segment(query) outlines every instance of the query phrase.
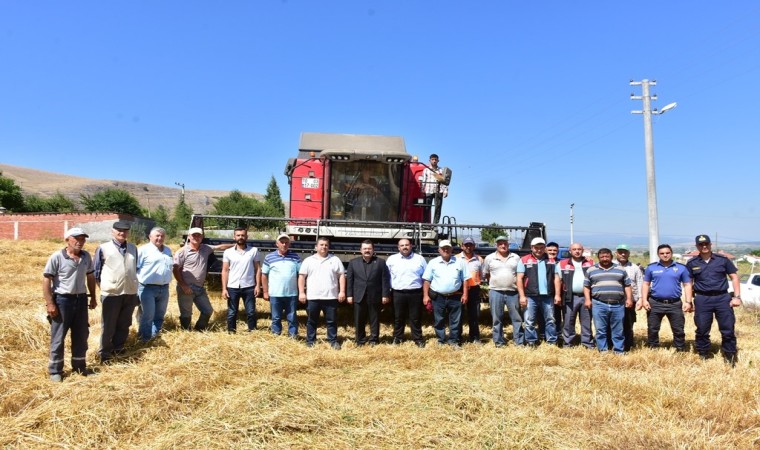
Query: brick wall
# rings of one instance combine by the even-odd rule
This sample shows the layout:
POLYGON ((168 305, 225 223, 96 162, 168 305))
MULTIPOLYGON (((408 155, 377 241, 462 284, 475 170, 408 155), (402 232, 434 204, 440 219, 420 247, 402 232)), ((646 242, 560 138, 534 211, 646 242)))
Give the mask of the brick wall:
POLYGON ((104 241, 110 239, 110 230, 114 221, 121 220, 133 222, 146 222, 146 226, 152 226, 150 221, 127 214, 107 213, 82 213, 42 214, 31 213, 27 214, 0 214, 0 239, 19 240, 56 239, 62 239, 66 230, 75 226, 83 228, 90 236, 90 240, 97 241, 104 241))

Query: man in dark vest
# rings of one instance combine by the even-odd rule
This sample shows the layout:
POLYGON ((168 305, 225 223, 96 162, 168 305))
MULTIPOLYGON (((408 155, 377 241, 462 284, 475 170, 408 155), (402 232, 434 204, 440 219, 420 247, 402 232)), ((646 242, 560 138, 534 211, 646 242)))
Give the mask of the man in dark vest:
POLYGON ((517 288, 521 307, 527 308, 525 318, 525 338, 527 346, 534 347, 538 344, 538 333, 536 325, 537 311, 541 310, 545 319, 545 335, 547 344, 556 345, 558 337, 556 323, 554 317, 554 304, 561 304, 559 271, 556 270, 556 261, 550 259, 546 251, 546 244, 544 238, 534 238, 531 243, 531 254, 522 257, 517 268, 517 288))

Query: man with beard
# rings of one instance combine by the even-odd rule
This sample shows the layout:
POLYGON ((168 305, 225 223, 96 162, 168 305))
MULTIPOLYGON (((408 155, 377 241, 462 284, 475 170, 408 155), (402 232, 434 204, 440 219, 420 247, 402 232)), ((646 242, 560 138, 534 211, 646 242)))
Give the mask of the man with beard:
POLYGON ((261 272, 258 249, 247 245, 248 232, 246 227, 238 227, 234 231, 235 246, 223 251, 223 265, 221 274, 222 288, 222 297, 228 300, 227 329, 228 333, 235 333, 240 300, 242 298, 246 313, 248 332, 256 329, 257 320, 255 300, 260 295, 261 277, 261 272))
POLYGON ((367 320, 369 319, 370 330, 369 345, 374 346, 379 343, 379 318, 382 305, 388 304, 390 300, 390 275, 385 261, 374 254, 374 246, 371 240, 364 240, 360 247, 361 256, 350 261, 347 268, 346 279, 346 290, 347 302, 354 305, 355 342, 358 347, 367 344, 366 328, 367 320))
POLYGON ((411 240, 403 238, 398 241, 399 253, 390 256, 386 262, 391 276, 391 285, 393 297, 394 319, 393 344, 403 344, 405 327, 408 320, 412 339, 419 348, 426 346, 422 336, 421 319, 423 304, 422 277, 427 266, 425 259, 420 255, 412 251, 411 240))

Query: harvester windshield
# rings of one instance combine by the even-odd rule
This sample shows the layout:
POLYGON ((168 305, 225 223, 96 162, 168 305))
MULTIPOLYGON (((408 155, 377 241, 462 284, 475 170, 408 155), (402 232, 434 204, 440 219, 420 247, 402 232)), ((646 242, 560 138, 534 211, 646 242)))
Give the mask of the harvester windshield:
POLYGON ((331 167, 330 176, 331 193, 330 198, 330 219, 336 219, 371 221, 397 221, 399 214, 403 166, 399 164, 386 164, 375 161, 347 161, 340 163, 333 163, 331 167))

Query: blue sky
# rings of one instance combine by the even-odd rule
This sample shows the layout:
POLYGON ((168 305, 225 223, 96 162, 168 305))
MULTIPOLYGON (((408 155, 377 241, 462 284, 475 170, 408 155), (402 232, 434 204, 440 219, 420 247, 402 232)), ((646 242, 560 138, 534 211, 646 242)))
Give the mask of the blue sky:
POLYGON ((641 93, 628 80, 657 79, 655 108, 676 101, 679 107, 653 120, 661 236, 689 242, 697 233, 717 234, 719 241, 760 240, 758 165, 760 75, 760 2, 669 1, 638 4, 628 2, 402 1, 20 1, 0 2, 0 162, 86 177, 137 181, 171 186, 179 180, 189 189, 234 189, 263 193, 272 174, 286 197, 288 186, 282 173, 287 159, 295 156, 302 131, 398 135, 405 137, 408 151, 424 160, 434 151, 454 173, 445 212, 463 223, 525 224, 531 221, 547 222, 549 238, 569 241, 569 205, 574 202, 576 240, 608 234, 610 241, 647 238, 647 220, 643 118, 629 112, 642 106, 628 96, 641 93))

